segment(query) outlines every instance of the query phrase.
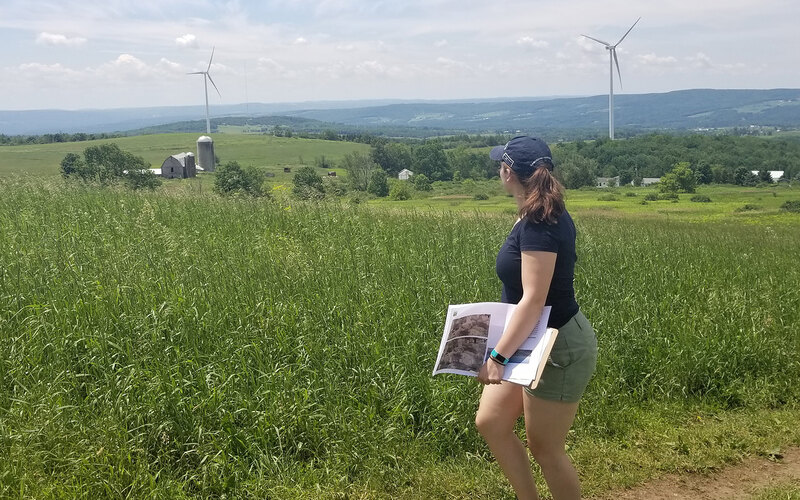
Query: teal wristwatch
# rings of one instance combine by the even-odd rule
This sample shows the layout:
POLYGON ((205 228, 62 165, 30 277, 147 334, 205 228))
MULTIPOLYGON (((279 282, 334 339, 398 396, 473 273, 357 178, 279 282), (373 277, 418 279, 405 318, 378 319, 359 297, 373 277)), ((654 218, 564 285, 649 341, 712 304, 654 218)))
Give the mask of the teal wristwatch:
POLYGON ((490 359, 491 359, 501 365, 505 366, 508 364, 509 360, 510 359, 506 358, 500 354, 494 349, 493 349, 490 355, 490 359))

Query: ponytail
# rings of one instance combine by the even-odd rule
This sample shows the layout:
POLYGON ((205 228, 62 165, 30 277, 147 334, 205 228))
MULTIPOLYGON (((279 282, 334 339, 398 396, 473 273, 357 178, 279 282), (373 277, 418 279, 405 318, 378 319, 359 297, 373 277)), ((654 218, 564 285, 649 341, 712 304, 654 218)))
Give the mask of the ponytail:
POLYGON ((563 187, 546 166, 535 169, 532 175, 521 182, 525 193, 526 199, 519 212, 520 218, 527 218, 532 221, 538 223, 556 224, 558 219, 565 209, 563 187))

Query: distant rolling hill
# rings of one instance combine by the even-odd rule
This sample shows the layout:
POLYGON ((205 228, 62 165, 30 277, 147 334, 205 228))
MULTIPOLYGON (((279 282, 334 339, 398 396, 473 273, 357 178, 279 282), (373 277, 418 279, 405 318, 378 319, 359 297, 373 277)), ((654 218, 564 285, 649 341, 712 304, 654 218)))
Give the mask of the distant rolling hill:
MULTIPOLYGON (((280 125, 311 131, 331 128, 349 132, 360 130, 376 131, 380 130, 416 131, 511 132, 518 130, 541 132, 574 129, 603 131, 607 126, 608 114, 607 95, 589 97, 494 99, 401 102, 393 101, 355 101, 282 104, 247 104, 213 107, 214 122, 232 124, 247 121, 268 125, 280 125)), ((737 127, 753 125, 800 128, 800 89, 744 90, 695 89, 653 94, 624 94, 615 96, 615 120, 617 128, 637 131, 737 127)), ((13 135, 64 132, 115 132, 135 129, 139 132, 200 131, 205 130, 202 107, 185 107, 71 111, 0 111, 0 134, 13 135)))
MULTIPOLYGON (((351 109, 293 111, 287 115, 358 126, 398 126, 461 129, 472 132, 489 131, 605 128, 608 123, 608 96, 594 96, 533 101, 428 104, 424 103, 399 104, 351 109)), ((710 90, 701 89, 655 94, 621 95, 615 97, 615 125, 619 128, 648 129, 678 129, 713 128, 758 125, 765 126, 800 127, 800 89, 752 90, 710 90)))

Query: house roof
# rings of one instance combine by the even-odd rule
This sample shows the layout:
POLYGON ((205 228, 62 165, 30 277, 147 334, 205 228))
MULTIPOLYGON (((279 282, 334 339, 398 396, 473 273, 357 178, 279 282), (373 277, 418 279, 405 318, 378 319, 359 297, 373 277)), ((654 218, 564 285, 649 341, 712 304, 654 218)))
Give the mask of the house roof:
MULTIPOLYGON (((772 171, 768 171, 773 181, 777 181, 779 179, 784 176, 785 171, 780 171, 770 170, 772 171)), ((758 175, 759 171, 753 170, 750 172, 754 175, 758 175)))

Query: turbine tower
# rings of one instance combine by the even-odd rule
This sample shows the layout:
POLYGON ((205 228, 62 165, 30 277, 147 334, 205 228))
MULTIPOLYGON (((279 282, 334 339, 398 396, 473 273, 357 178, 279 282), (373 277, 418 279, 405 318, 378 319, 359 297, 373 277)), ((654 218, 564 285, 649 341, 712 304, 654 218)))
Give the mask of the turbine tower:
POLYGON ((614 88, 613 83, 613 68, 615 64, 616 66, 620 83, 620 88, 622 87, 621 76, 618 60, 616 52, 616 48, 625 38, 631 31, 641 18, 641 16, 629 29, 615 45, 583 34, 584 37, 604 45, 609 52, 610 89, 609 96, 609 138, 614 141, 614 123, 613 100, 613 92, 614 88))
POLYGON ((210 81, 220 96, 221 97, 220 93, 209 73, 211 66, 213 58, 215 47, 212 47, 212 51, 208 66, 206 71, 202 71, 189 73, 186 74, 199 74, 204 75, 205 103, 207 134, 210 134, 210 120, 209 115, 208 92, 207 85, 208 81, 210 81))

